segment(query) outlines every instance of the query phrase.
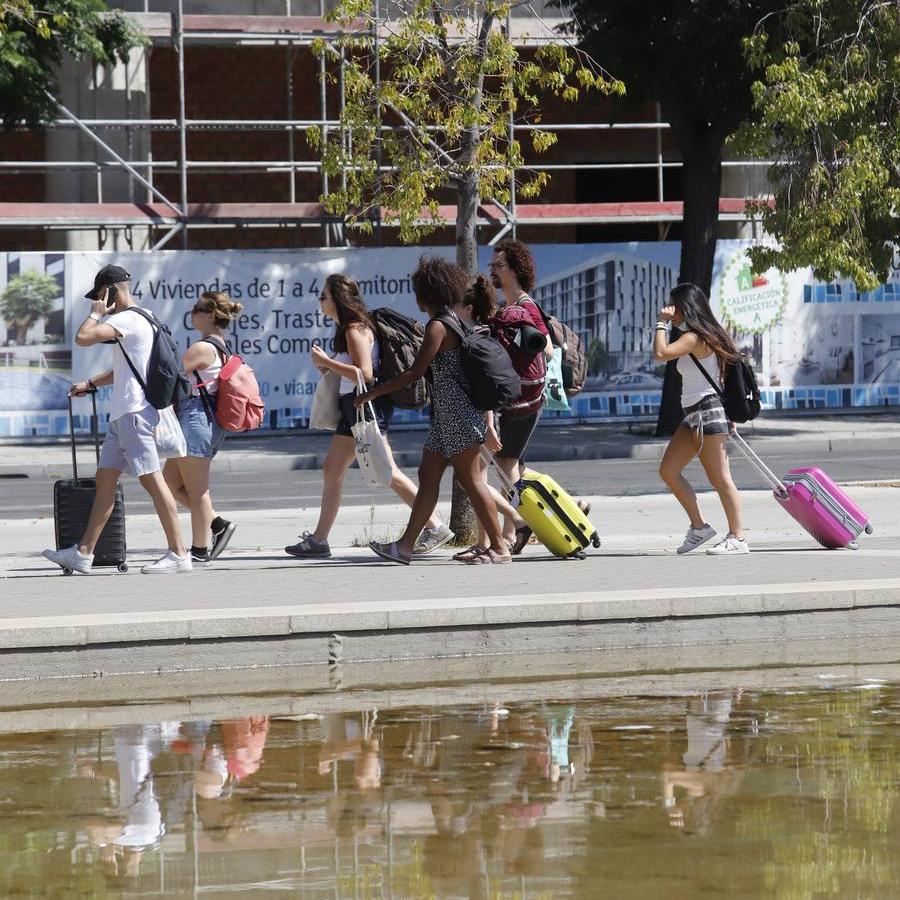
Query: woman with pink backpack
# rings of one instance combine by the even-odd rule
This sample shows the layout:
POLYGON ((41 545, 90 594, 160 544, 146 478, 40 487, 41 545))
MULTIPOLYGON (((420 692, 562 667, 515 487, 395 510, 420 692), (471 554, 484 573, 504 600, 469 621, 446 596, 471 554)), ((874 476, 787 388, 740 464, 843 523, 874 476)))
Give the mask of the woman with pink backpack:
MULTIPOLYGON (((182 358, 183 368, 193 386, 192 395, 179 405, 179 419, 187 444, 187 457, 167 459, 163 472, 164 477, 175 499, 191 511, 192 535, 191 557, 194 566, 205 566, 223 552, 233 535, 235 524, 222 518, 214 511, 209 488, 210 466, 227 432, 217 417, 219 377, 230 358, 224 335, 230 321, 242 311, 242 305, 221 292, 204 292, 191 311, 191 326, 200 332, 201 339, 191 343, 182 358)), ((240 365, 239 357, 232 358, 240 365)))

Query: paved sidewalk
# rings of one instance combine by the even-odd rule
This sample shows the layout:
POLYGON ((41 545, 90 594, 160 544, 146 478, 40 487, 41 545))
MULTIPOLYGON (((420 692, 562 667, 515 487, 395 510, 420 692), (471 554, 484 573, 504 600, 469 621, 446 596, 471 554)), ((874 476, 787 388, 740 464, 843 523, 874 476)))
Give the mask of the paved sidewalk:
MULTIPOLYGON (((829 633, 884 634, 900 631, 900 488, 854 487, 851 492, 871 517, 876 534, 863 537, 858 551, 822 551, 765 492, 744 492, 748 537, 755 552, 741 558, 676 557, 671 549, 679 543, 686 526, 673 498, 663 495, 625 498, 593 497, 593 518, 603 536, 604 546, 582 562, 555 560, 535 545, 509 567, 462 566, 441 553, 408 569, 380 562, 367 549, 351 546, 395 534, 406 520, 404 507, 346 508, 333 535, 334 559, 323 562, 299 562, 282 554, 312 511, 281 510, 242 512, 232 547, 216 565, 193 574, 162 579, 138 575, 139 565, 158 554, 159 526, 149 515, 128 518, 130 573, 121 576, 105 569, 90 577, 62 575, 37 554, 52 542, 52 522, 45 519, 0 521, 1 648, 86 646, 125 641, 200 640, 288 635, 319 636, 312 657, 324 662, 328 634, 360 635, 356 658, 501 652, 508 648, 548 649, 561 638, 568 649, 587 639, 588 646, 698 643, 827 637, 829 633), (562 627, 549 644, 544 639, 548 623, 562 627), (573 623, 598 625, 599 629, 572 631, 573 623), (408 628, 427 637, 417 641, 407 635, 408 628)), ((722 528, 719 506, 707 495, 702 504, 715 527, 722 528)), ((348 641, 335 652, 348 654, 348 641)))
MULTIPOLYGON (((764 414, 754 422, 741 427, 742 435, 760 442, 761 451, 769 452, 788 441, 796 454, 817 456, 839 448, 853 449, 865 442, 868 449, 878 447, 895 454, 900 445, 900 410, 860 414, 845 414, 829 416, 764 414)), ((668 441, 653 437, 655 424, 648 422, 628 424, 613 421, 574 426, 561 419, 552 424, 549 419, 537 430, 529 446, 529 458, 534 462, 582 459, 640 458, 659 459, 668 441)), ((332 436, 322 433, 230 436, 216 460, 218 471, 320 469, 332 436)), ((0 477, 59 477, 71 472, 70 446, 66 441, 24 444, 0 443, 0 477)), ((391 443, 399 464, 405 467, 418 466, 424 434, 423 430, 396 430, 391 433, 391 443)), ((93 469, 93 447, 81 440, 78 447, 79 464, 93 469)))

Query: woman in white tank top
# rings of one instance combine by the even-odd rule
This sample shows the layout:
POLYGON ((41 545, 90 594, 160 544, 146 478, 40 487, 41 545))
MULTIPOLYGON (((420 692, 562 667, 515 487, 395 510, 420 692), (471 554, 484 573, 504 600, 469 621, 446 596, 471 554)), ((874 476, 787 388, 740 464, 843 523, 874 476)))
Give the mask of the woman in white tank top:
POLYGON ((218 516, 213 507, 209 488, 211 464, 226 434, 215 418, 217 379, 228 354, 225 333, 232 319, 242 311, 242 305, 221 292, 204 292, 197 301, 191 313, 191 324, 200 334, 201 339, 193 341, 183 355, 182 363, 185 374, 192 386, 192 395, 179 404, 178 416, 187 442, 187 457, 167 459, 163 473, 175 499, 191 511, 192 535, 191 557, 194 566, 204 566, 219 556, 228 544, 235 529, 235 524, 218 516), (198 376, 205 389, 201 390, 197 382, 198 376))
POLYGON ((690 519, 690 527, 677 553, 688 553, 715 537, 716 532, 702 517, 695 492, 682 472, 694 457, 698 456, 711 485, 719 496, 728 524, 728 535, 706 552, 712 555, 747 554, 749 548, 743 534, 740 496, 731 477, 725 444, 734 425, 728 421, 720 396, 725 368, 739 360, 741 356, 728 333, 714 316, 706 296, 696 285, 684 283, 676 286, 670 294, 670 304, 662 309, 654 331, 653 356, 659 362, 677 361, 676 366, 682 382, 681 403, 685 417, 668 444, 659 469, 660 476, 681 504, 690 519), (669 343, 669 327, 673 322, 683 333, 669 343))
MULTIPOLYGON (((353 402, 357 391, 357 373, 361 374, 366 385, 373 386, 379 365, 379 349, 373 322, 355 281, 343 274, 331 274, 326 280, 320 299, 321 311, 336 322, 334 342, 336 353, 333 358, 318 344, 312 348, 312 361, 321 373, 329 369, 341 377, 338 402, 340 418, 323 466, 323 490, 318 521, 313 532, 303 531, 298 542, 285 548, 285 553, 298 558, 327 558, 332 556, 328 538, 341 506, 343 480, 357 454, 351 428, 356 421, 356 409, 353 402)), ((422 535, 430 551, 453 538, 452 533, 433 512, 422 535)), ((408 505, 412 507, 417 491, 415 484, 394 465, 390 488, 408 505)), ((386 436, 393 411, 393 403, 389 395, 374 401, 373 406, 380 431, 386 436)))

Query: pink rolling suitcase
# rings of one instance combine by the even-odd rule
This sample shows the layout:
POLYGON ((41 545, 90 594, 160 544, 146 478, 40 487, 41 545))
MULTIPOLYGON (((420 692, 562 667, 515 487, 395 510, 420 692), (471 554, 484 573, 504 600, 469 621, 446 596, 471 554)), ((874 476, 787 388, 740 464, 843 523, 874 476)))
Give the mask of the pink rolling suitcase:
POLYGON ((847 548, 856 549, 856 540, 862 532, 871 534, 873 529, 867 516, 845 492, 822 470, 816 467, 804 467, 792 469, 780 481, 737 432, 732 434, 737 446, 773 489, 775 499, 814 539, 827 549, 847 548))

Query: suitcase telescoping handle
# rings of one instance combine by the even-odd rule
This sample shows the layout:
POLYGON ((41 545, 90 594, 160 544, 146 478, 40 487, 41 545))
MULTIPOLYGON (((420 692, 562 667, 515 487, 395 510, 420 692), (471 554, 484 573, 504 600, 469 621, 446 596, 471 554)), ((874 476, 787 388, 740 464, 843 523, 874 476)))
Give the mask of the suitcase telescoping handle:
POLYGON ((502 487, 510 496, 510 501, 518 495, 518 488, 510 479, 506 473, 496 462, 493 454, 482 445, 481 451, 481 455, 488 467, 492 468, 496 475, 502 487))
POLYGON ((788 493, 784 485, 781 481, 735 429, 731 433, 731 437, 744 456, 757 470, 762 476, 765 481, 771 486, 778 496, 785 498, 788 493))
MULTIPOLYGON (((76 484, 78 480, 74 420, 73 415, 73 398, 70 394, 68 397, 68 408, 70 441, 73 467, 73 477, 76 484)), ((96 462, 99 466, 100 454, 98 427, 98 422, 96 398, 96 389, 90 391, 92 406, 91 429, 92 435, 94 442, 96 462)))

